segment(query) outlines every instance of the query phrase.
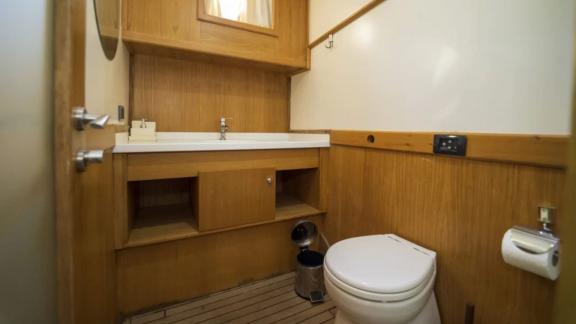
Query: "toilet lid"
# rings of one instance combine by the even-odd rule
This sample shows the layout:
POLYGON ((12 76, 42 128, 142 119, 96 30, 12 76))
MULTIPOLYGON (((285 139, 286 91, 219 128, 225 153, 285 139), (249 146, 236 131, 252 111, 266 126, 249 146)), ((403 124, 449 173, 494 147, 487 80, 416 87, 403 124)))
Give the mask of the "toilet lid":
POLYGON ((330 247, 325 257, 325 265, 333 275, 344 283, 360 290, 382 294, 394 294, 404 292, 415 288, 432 275, 435 269, 435 252, 421 247, 392 234, 385 234, 352 238, 338 242, 330 247))

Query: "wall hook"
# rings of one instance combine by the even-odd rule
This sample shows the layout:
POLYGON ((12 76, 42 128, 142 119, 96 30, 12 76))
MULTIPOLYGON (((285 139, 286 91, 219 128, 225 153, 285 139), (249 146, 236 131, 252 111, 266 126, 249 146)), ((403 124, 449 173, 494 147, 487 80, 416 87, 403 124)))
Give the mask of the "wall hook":
POLYGON ((326 48, 330 49, 334 47, 334 45, 333 34, 329 34, 327 39, 327 43, 325 45, 326 48))

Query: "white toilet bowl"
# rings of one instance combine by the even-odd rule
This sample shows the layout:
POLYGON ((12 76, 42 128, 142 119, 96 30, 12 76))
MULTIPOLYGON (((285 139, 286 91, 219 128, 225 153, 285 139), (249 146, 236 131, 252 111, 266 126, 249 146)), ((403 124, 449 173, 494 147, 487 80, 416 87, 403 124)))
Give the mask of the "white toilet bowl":
POLYGON ((436 272, 436 253, 421 247, 392 234, 385 234, 353 238, 336 243, 328 251, 325 258, 324 276, 327 292, 337 307, 336 324, 441 324, 433 289, 436 272))

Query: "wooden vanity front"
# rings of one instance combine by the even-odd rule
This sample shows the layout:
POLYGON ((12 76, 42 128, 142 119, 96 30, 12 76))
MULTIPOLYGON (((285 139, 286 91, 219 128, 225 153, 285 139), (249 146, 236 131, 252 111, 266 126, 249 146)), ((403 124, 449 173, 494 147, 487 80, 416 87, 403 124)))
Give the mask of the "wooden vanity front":
POLYGON ((120 199, 116 200, 116 248, 120 249, 180 239, 211 232, 320 214, 325 211, 325 203, 319 199, 324 189, 325 169, 320 166, 327 157, 327 150, 320 148, 302 149, 158 153, 114 154, 116 195, 120 199), (299 187, 282 185, 289 180, 302 183, 299 187), (276 181, 277 173, 282 177, 281 181, 276 181), (292 170, 293 176, 285 175, 292 170))
POLYGON ((328 148, 305 148, 299 149, 252 150, 199 152, 140 153, 114 154, 116 209, 115 216, 119 307, 123 315, 158 305, 184 300, 233 287, 245 282, 264 278, 293 270, 297 249, 290 243, 289 230, 297 219, 307 218, 322 226, 327 204, 326 195, 328 148))
POLYGON ((275 168, 262 168, 260 169, 232 170, 224 171, 201 172, 198 177, 198 207, 199 231, 207 231, 273 220, 275 211, 275 168))

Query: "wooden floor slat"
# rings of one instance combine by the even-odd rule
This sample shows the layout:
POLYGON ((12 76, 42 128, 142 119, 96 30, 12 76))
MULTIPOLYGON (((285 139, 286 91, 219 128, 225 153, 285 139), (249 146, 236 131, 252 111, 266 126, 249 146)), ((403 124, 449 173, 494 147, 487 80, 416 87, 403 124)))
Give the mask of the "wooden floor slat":
POLYGON ((231 297, 238 296, 250 291, 262 289, 270 289, 273 284, 275 288, 279 284, 293 282, 295 275, 294 273, 290 273, 272 278, 236 288, 216 293, 203 297, 198 298, 191 301, 181 303, 167 307, 166 310, 168 316, 181 312, 226 299, 231 297))
POLYGON ((132 324, 141 323, 146 318, 146 324, 186 324, 201 323, 218 324, 222 323, 241 324, 253 323, 260 324, 294 324, 299 323, 310 324, 333 323, 335 311, 335 307, 332 301, 327 298, 325 303, 313 305, 308 301, 297 296, 294 291, 294 272, 243 286, 152 311, 148 313, 136 315, 124 323, 132 324), (164 314, 160 319, 159 314, 164 314))
POLYGON ((333 314, 329 311, 325 311, 313 317, 307 319, 303 321, 299 322, 299 324, 319 324, 324 323, 330 321, 334 319, 334 314, 333 314))
POLYGON ((258 312, 251 313, 242 317, 237 318, 232 322, 235 324, 242 324, 253 323, 272 315, 298 305, 303 304, 307 302, 295 294, 290 298, 290 299, 282 303, 277 304, 262 310, 258 312))
POLYGON ((254 305, 254 304, 266 302, 266 301, 290 292, 292 287, 288 286, 282 288, 267 292, 263 294, 254 296, 250 298, 237 302, 238 303, 229 304, 225 307, 221 307, 208 312, 204 312, 194 316, 181 321, 176 322, 179 324, 191 324, 205 322, 229 313, 235 311, 254 305))
MULTIPOLYGON (((198 319, 208 317, 207 313, 217 311, 219 312, 232 311, 238 308, 256 303, 264 298, 272 298, 280 294, 290 291, 293 283, 291 281, 287 283, 282 282, 273 285, 270 290, 261 291, 257 289, 232 297, 181 312, 173 314, 167 314, 167 318, 162 322, 157 323, 169 324, 192 318, 198 319)), ((190 322, 194 322, 191 319, 190 322)))
POLYGON ((210 322, 213 323, 225 323, 238 320, 240 318, 249 314, 258 312, 259 311, 267 309, 273 306, 279 305, 286 302, 290 302, 290 300, 294 297, 287 293, 282 293, 282 294, 270 299, 266 299, 262 301, 240 309, 231 312, 227 312, 224 314, 217 317, 212 318, 210 322))
POLYGON ((304 302, 306 303, 299 304, 293 307, 288 308, 282 311, 276 313, 264 318, 254 322, 260 324, 271 324, 288 318, 296 315, 312 307, 314 307, 308 302, 304 302))
MULTIPOLYGON (((279 324, 290 324, 303 322, 313 318, 313 317, 324 312, 329 312, 330 309, 334 307, 332 302, 330 301, 317 305, 295 315, 274 323, 279 324)), ((319 322, 312 322, 315 323, 321 323, 319 322)))

